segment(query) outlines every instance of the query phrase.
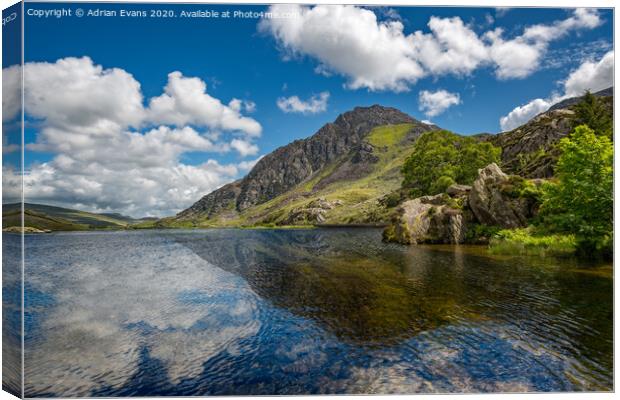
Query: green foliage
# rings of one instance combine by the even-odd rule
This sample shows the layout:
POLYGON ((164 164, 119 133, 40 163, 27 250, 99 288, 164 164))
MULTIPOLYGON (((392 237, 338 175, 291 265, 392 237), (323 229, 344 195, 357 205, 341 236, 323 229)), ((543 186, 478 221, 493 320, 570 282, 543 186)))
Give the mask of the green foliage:
POLYGON ((392 208, 397 206, 401 201, 401 195, 400 191, 395 191, 390 193, 383 198, 383 204, 388 208, 392 208))
POLYGON ((446 189, 453 184, 457 182, 451 177, 446 175, 440 177, 432 184, 430 189, 432 193, 438 193, 445 192, 446 189))
POLYGON ((577 127, 572 135, 560 141, 559 146, 561 153, 556 169, 557 182, 552 182, 543 186, 543 202, 541 206, 541 215, 546 226, 551 230, 575 234, 581 251, 598 253, 611 251, 611 240, 613 228, 613 144, 607 136, 597 136, 591 128, 582 125, 577 127))
POLYGON ((471 224, 468 228, 465 234, 465 243, 487 243, 501 228, 497 226, 493 226, 481 224, 471 224))
POLYGON ((447 131, 434 131, 423 134, 417 141, 413 152, 405 161, 402 170, 404 176, 403 187, 408 188, 412 196, 442 193, 452 183, 471 184, 477 176, 477 170, 493 162, 499 162, 501 150, 487 142, 480 142, 472 138, 460 136, 447 131))
POLYGON ((573 121, 573 129, 581 125, 586 125, 592 129, 593 129, 596 134, 606 136, 612 139, 613 125, 613 120, 602 99, 594 95, 587 90, 581 101, 573 107, 575 114, 573 121))
POLYGON ((527 228, 498 231, 493 237, 490 242, 490 252, 494 254, 523 255, 534 255, 543 256, 548 255, 557 256, 570 255, 575 253, 577 242, 574 234, 543 234, 537 231, 532 227, 527 228))
POLYGON ((538 186, 531 181, 517 175, 511 175, 507 183, 503 185, 500 189, 502 193, 513 198, 530 198, 537 201, 541 200, 542 194, 542 188, 538 186))

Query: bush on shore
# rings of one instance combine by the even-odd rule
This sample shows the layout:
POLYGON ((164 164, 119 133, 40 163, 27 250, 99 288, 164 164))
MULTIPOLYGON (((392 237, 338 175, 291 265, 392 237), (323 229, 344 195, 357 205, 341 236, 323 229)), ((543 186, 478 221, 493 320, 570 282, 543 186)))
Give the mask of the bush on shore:
POLYGON ((577 247, 577 241, 575 235, 556 233, 550 234, 536 231, 532 226, 526 228, 507 230, 502 230, 496 233, 490 241, 490 252, 494 254, 521 255, 556 256, 567 256, 575 254, 577 247))

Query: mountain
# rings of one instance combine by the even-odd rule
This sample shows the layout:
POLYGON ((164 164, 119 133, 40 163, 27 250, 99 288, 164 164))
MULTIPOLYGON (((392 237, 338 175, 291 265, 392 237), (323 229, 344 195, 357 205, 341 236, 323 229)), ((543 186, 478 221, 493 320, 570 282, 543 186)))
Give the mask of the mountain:
MULTIPOLYGON (((24 226, 34 228, 40 230, 64 231, 98 229, 123 229, 139 221, 132 218, 119 214, 100 214, 46 205, 29 203, 24 203, 24 226)), ((13 227, 21 225, 21 203, 14 203, 12 204, 3 204, 3 228, 13 227)))
POLYGON ((381 221, 379 202, 382 197, 399 188, 401 183, 400 167, 410 152, 415 141, 421 134, 439 127, 423 123, 396 109, 375 105, 370 107, 358 107, 341 115, 333 122, 325 125, 309 138, 295 141, 278 149, 262 158, 245 178, 229 184, 205 196, 190 207, 174 217, 160 221, 162 225, 177 226, 206 226, 272 224, 289 225, 312 223, 372 223, 381 221))
MULTIPOLYGON (((486 135, 481 137, 481 140, 488 140, 494 145, 502 148, 502 156, 501 160, 502 170, 508 173, 520 175, 527 178, 547 178, 553 176, 553 167, 558 156, 555 144, 562 138, 568 135, 572 128, 572 118, 574 114, 571 108, 583 98, 581 96, 564 100, 554 105, 544 112, 536 116, 523 125, 513 130, 490 136, 486 135)), ((602 98, 610 113, 613 113, 613 87, 594 93, 594 95, 602 98)))
MULTIPOLYGON (((304 225, 383 224, 389 220, 393 209, 385 205, 403 198, 400 190, 402 181, 401 168, 405 160, 412 152, 417 138, 424 133, 441 128, 420 122, 396 109, 375 105, 370 107, 358 107, 341 115, 332 123, 327 124, 309 138, 295 141, 274 151, 261 159, 247 176, 206 195, 189 208, 172 217, 155 222, 144 223, 141 227, 186 227, 304 225)), ((530 178, 547 178, 553 175, 553 168, 558 155, 554 145, 572 130, 573 107, 581 98, 573 98, 557 104, 516 129, 498 134, 481 133, 473 136, 482 141, 488 141, 502 149, 501 166, 504 171, 530 178)), ((595 94, 603 98, 612 113, 613 92, 612 87, 595 94)))

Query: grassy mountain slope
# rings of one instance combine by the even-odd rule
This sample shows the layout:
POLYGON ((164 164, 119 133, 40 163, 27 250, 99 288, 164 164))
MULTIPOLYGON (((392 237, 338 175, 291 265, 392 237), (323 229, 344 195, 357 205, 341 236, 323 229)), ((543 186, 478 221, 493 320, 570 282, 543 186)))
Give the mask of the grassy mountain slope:
MULTIPOLYGON (((42 230, 64 231, 98 229, 122 229, 137 221, 131 218, 118 214, 99 214, 53 206, 37 204, 25 203, 25 226, 36 228, 42 230)), ((3 228, 21 225, 20 208, 20 203, 3 204, 3 228)))
POLYGON ((242 211, 234 210, 234 203, 229 204, 226 210, 214 216, 191 219, 168 218, 160 221, 155 225, 175 227, 243 226, 266 225, 304 225, 316 223, 323 224, 367 224, 382 223, 389 220, 388 211, 380 202, 382 197, 400 188, 402 181, 401 168, 405 159, 411 152, 419 133, 415 128, 417 124, 408 124, 386 125, 372 129, 365 138, 360 149, 340 157, 305 180, 292 189, 266 202, 242 211), (320 218, 315 218, 317 212, 321 214, 320 218))

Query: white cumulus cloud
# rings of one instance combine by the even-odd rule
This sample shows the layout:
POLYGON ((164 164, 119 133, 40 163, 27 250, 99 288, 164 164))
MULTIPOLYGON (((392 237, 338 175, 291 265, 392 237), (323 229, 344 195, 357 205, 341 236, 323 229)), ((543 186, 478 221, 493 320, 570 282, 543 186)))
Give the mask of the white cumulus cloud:
MULTIPOLYGON (((55 156, 48 162, 29 164, 24 179, 26 201, 53 204, 93 211, 114 211, 136 216, 161 216, 173 214, 190 205, 206 193, 236 178, 252 161, 243 161, 239 164, 221 164, 208 155, 236 150, 242 157, 258 154, 259 148, 251 141, 261 133, 261 124, 241 113, 253 107, 250 101, 231 100, 228 105, 208 94, 206 84, 199 78, 184 77, 180 72, 170 73, 163 94, 145 102, 139 82, 129 73, 117 68, 107 69, 94 63, 89 57, 61 59, 53 63, 41 62, 27 63, 24 67, 24 100, 28 117, 34 119, 37 130, 36 141, 27 144, 26 150, 51 152, 55 156), (187 164, 182 161, 185 153, 203 153, 204 162, 187 164)), ((4 170, 4 181, 7 198, 19 198, 17 178, 11 171, 4 170)))
POLYGON ((15 65, 2 70, 2 123, 12 121, 17 117, 21 110, 21 75, 22 69, 20 65, 15 65))
POLYGON ((259 25, 259 29, 274 36, 288 56, 307 55, 319 60, 319 71, 329 71, 344 75, 348 78, 347 86, 352 89, 367 88, 374 90, 390 90, 401 91, 407 89, 408 84, 413 83, 424 75, 423 69, 414 58, 410 38, 403 33, 403 24, 397 20, 380 22, 373 11, 354 6, 336 6, 320 5, 311 8, 299 5, 272 5, 270 11, 279 13, 292 12, 296 18, 264 19, 259 25))
POLYGON ((298 96, 282 97, 277 100, 277 105, 284 113, 291 113, 314 114, 325 111, 327 108, 327 103, 330 96, 329 92, 323 92, 318 95, 313 95, 307 100, 301 100, 298 96))
POLYGON ((207 84, 199 78, 184 77, 181 72, 176 71, 168 74, 168 82, 162 95, 151 99, 147 113, 150 122, 164 124, 171 124, 179 126, 190 124, 205 126, 212 129, 219 129, 231 131, 240 131, 251 136, 260 136, 262 130, 260 124, 251 118, 240 115, 241 105, 237 99, 233 100, 231 105, 225 105, 219 100, 207 94, 207 84))
POLYGON ((594 28, 602 23, 596 9, 576 9, 568 18, 547 24, 539 24, 525 27, 521 35, 506 38, 502 29, 498 28, 479 34, 459 17, 444 18, 434 16, 429 19, 427 32, 419 30, 409 34, 404 33, 404 25, 399 19, 379 20, 372 10, 350 5, 321 5, 312 7, 297 5, 272 5, 269 10, 274 13, 291 13, 295 18, 275 18, 262 20, 259 24, 259 31, 272 35, 288 59, 304 56, 308 56, 318 61, 316 71, 323 74, 340 74, 347 78, 347 87, 351 89, 406 91, 421 78, 448 74, 467 75, 482 67, 492 67, 498 79, 524 78, 537 70, 550 42, 576 30, 594 28))
POLYGON ((230 144, 233 149, 237 150, 240 155, 244 157, 251 155, 256 155, 259 150, 258 146, 249 142, 245 140, 237 139, 233 139, 230 144))
POLYGON ((461 103, 460 97, 458 93, 452 93, 445 90, 438 90, 434 92, 424 90, 419 93, 419 109, 424 112, 427 117, 432 118, 442 113, 450 107, 461 103))
POLYGON ((500 125, 503 131, 507 131, 515 128, 525 123, 542 112, 546 111, 552 104, 549 100, 538 98, 523 105, 517 107, 505 116, 500 117, 500 125))
POLYGON ((614 59, 613 51, 609 51, 598 61, 586 60, 579 67, 572 71, 569 75, 563 82, 563 88, 562 93, 555 93, 551 95, 546 99, 538 98, 514 109, 506 115, 500 118, 500 126, 503 131, 511 130, 525 123, 538 114, 545 111, 553 105, 565 99, 580 96, 587 90, 594 92, 600 91, 613 85, 614 59))
POLYGON ((566 97, 572 97, 582 95, 584 91, 588 90, 595 92, 609 87, 613 85, 614 67, 614 55, 613 51, 608 51, 598 62, 589 60, 584 62, 575 70, 571 73, 564 83, 565 93, 566 97))

